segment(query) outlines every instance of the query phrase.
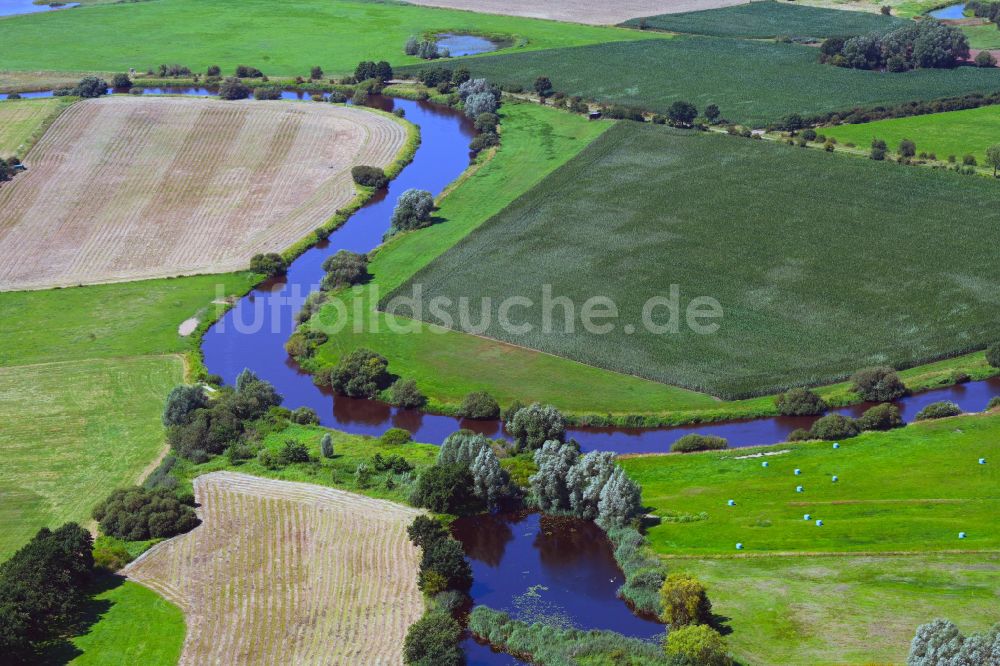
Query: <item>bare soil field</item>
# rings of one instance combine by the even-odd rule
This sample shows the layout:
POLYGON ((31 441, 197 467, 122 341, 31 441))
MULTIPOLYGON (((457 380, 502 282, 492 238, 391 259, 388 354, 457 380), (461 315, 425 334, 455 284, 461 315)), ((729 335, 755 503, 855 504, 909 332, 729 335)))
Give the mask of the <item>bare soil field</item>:
POLYGON ((329 219, 337 209, 355 196, 349 168, 360 163, 388 167, 406 142, 406 128, 391 118, 363 110, 310 102, 226 102, 207 99, 114 97, 74 104, 59 117, 24 159, 29 171, 0 187, 0 290, 20 290, 245 269, 254 253, 281 251, 329 219))
POLYGON ((662 14, 703 10, 745 4, 745 0, 535 0, 406 0, 412 4, 470 11, 481 13, 499 14, 598 25, 617 24, 632 18, 662 14))
POLYGON ((418 551, 408 541, 405 528, 419 512, 402 505, 308 484, 271 480, 231 472, 216 472, 196 478, 194 486, 202 524, 190 532, 159 544, 123 570, 128 577, 149 587, 184 609, 188 629, 180 664, 401 664, 405 630, 423 613, 422 596, 416 586, 418 551))

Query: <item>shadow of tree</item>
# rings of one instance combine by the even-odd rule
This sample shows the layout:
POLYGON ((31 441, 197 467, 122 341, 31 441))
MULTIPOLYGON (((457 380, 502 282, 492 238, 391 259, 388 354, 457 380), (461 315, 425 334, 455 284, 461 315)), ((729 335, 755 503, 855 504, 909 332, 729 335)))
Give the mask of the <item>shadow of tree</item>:
POLYGON ((106 599, 99 599, 95 597, 120 586, 126 581, 125 577, 116 574, 98 573, 88 593, 88 598, 79 611, 66 635, 60 639, 46 643, 39 651, 37 664, 51 666, 59 664, 66 664, 84 653, 71 642, 71 638, 85 634, 107 614, 114 604, 106 599))

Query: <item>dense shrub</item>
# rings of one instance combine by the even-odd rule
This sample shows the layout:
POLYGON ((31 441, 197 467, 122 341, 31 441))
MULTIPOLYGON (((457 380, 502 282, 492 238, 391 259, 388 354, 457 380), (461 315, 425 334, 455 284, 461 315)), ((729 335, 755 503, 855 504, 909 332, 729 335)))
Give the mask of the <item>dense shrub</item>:
POLYGON ((500 139, 499 135, 493 132, 482 132, 475 137, 470 143, 469 147, 472 152, 477 153, 485 149, 496 146, 500 144, 500 139))
POLYGON ((338 393, 352 397, 373 398, 391 382, 387 370, 388 362, 384 357, 368 349, 359 348, 342 357, 336 366, 329 373, 329 379, 331 388, 338 393))
POLYGON ((265 75, 257 68, 244 65, 238 65, 234 72, 235 78, 261 78, 265 75))
POLYGON ((309 407, 301 406, 291 411, 289 418, 294 423, 301 425, 318 425, 320 421, 319 417, 315 410, 309 407))
POLYGON ((388 235, 421 228, 427 226, 430 221, 430 215, 434 208, 433 196, 430 192, 411 188, 402 193, 398 199, 390 220, 390 229, 388 235))
POLYGON ((997 66, 997 61, 990 51, 984 49, 977 54, 974 61, 977 66, 983 68, 989 68, 997 66))
POLYGON ((727 440, 721 437, 697 434, 689 434, 678 439, 671 447, 671 451, 682 453, 712 450, 719 450, 728 448, 728 444, 727 440))
POLYGON ((218 92, 220 99, 225 100, 243 100, 250 96, 251 92, 250 86, 245 85, 239 78, 227 78, 220 84, 218 92))
POLYGON ((703 584, 690 574, 675 573, 667 576, 663 583, 659 593, 662 608, 661 620, 673 630, 692 624, 707 624, 711 621, 712 613, 712 607, 703 584))
POLYGON ((566 427, 565 420, 561 412, 551 405, 543 406, 537 402, 527 407, 520 408, 507 419, 505 426, 508 433, 515 438, 516 443, 520 449, 534 450, 542 446, 545 442, 554 440, 560 442, 565 441, 566 427))
POLYGON ((393 71, 390 65, 387 61, 360 61, 356 67, 354 74, 356 81, 360 82, 372 80, 383 83, 393 78, 393 71))
POLYGON ((125 566, 133 559, 126 546, 122 540, 108 536, 100 536, 94 541, 93 556, 95 568, 110 572, 116 572, 125 566))
POLYGON ((994 343, 987 348, 985 352, 985 357, 989 365, 995 368, 1000 368, 1000 343, 994 343))
POLYGON ((498 402, 488 393, 484 391, 467 393, 458 411, 458 415, 464 418, 480 420, 490 420, 499 418, 500 414, 500 407, 498 402))
POLYGON ((644 122, 645 118, 641 110, 620 105, 613 105, 602 110, 603 116, 609 119, 616 119, 629 120, 637 122, 644 122))
POLYGON ((352 168, 351 172, 354 182, 362 186, 380 189, 386 186, 389 182, 384 170, 379 167, 360 165, 352 168))
POLYGON ((809 441, 816 438, 810 430, 803 428, 796 428, 786 437, 786 441, 790 442, 805 441, 809 441))
POLYGON ((217 77, 221 76, 221 70, 220 66, 216 65, 211 65, 207 67, 205 74, 206 74, 206 77, 217 77))
POLYGON ((912 640, 907 661, 907 666, 984 666, 1000 663, 1000 623, 994 625, 986 631, 968 636, 963 635, 952 622, 942 619, 937 619, 918 627, 912 640))
POLYGON ((130 77, 127 73, 116 73, 112 78, 112 88, 120 90, 129 90, 133 84, 130 77))
POLYGON ((705 624, 686 626, 670 632, 665 645, 665 649, 668 655, 677 655, 686 658, 690 663, 699 666, 731 666, 734 662, 728 654, 728 649, 725 641, 719 633, 705 624))
MULTIPOLYGON (((301 360, 302 359, 313 357, 317 349, 328 340, 328 335, 322 331, 317 329, 299 329, 294 332, 285 343, 284 347, 288 354, 293 358, 301 360)), ((307 314, 311 315, 304 307, 303 311, 300 311, 299 315, 307 314)))
POLYGON ((473 479, 467 465, 457 464, 438 464, 424 470, 419 478, 411 500, 414 505, 429 509, 434 512, 460 515, 478 510, 481 506, 472 493, 473 479))
POLYGON ((953 68, 970 55, 968 41, 961 29, 931 20, 910 23, 885 34, 877 33, 857 36, 844 41, 838 52, 832 53, 834 44, 828 39, 821 49, 821 61, 844 67, 873 70, 884 68, 891 72, 901 72, 919 68, 953 68))
POLYGON ((182 503, 174 493, 165 489, 149 490, 140 486, 116 490, 106 499, 95 507, 92 516, 98 522, 103 533, 115 537, 131 541, 170 537, 193 529, 199 522, 191 506, 182 503))
POLYGON ((459 464, 469 468, 483 449, 490 448, 490 441, 483 435, 464 428, 453 433, 446 438, 439 448, 437 460, 437 464, 442 465, 459 464))
POLYGON ((341 104, 345 104, 347 101, 347 96, 343 93, 338 91, 334 91, 329 94, 328 99, 328 103, 341 104))
POLYGON ((326 272, 321 285, 322 290, 334 290, 344 287, 364 283, 369 279, 367 255, 354 253, 348 250, 341 250, 324 261, 322 267, 326 272))
POLYGON ((189 422, 191 414, 197 409, 207 406, 208 401, 204 391, 200 386, 184 385, 179 385, 172 389, 168 396, 162 417, 162 421, 165 426, 172 426, 181 425, 189 422))
POLYGON ((888 367, 874 367, 861 370, 854 374, 851 379, 852 383, 852 390, 857 391, 864 400, 872 402, 888 402, 906 395, 907 391, 905 386, 899 378, 895 370, 888 367))
POLYGON ((280 100, 282 92, 281 89, 275 86, 262 86, 254 88, 253 95, 256 100, 267 101, 271 101, 280 100))
POLYGON ((677 127, 690 127, 694 121, 698 114, 697 108, 692 104, 686 101, 679 100, 672 103, 668 109, 666 114, 670 125, 677 127))
POLYGON ((310 458, 307 446, 303 443, 293 439, 287 439, 284 443, 278 453, 279 464, 284 465, 296 463, 310 462, 310 458))
POLYGON ((426 397, 418 388, 415 381, 411 379, 401 379, 393 383, 389 390, 390 396, 389 402, 395 406, 405 408, 419 408, 425 405, 427 401, 426 397))
POLYGON ((462 666, 465 662, 465 657, 459 645, 462 633, 462 627, 446 612, 429 612, 408 628, 404 643, 404 660, 406 664, 417 664, 429 666, 462 666))
POLYGON ((380 441, 383 445, 390 446, 399 446, 408 443, 412 440, 412 434, 407 430, 403 428, 390 428, 380 437, 380 441))
POLYGON ((958 405, 950 401, 941 401, 929 404, 919 411, 914 417, 916 421, 929 420, 961 415, 962 411, 958 405))
POLYGON ((859 434, 860 430, 858 422, 853 419, 840 414, 830 414, 817 420, 810 429, 814 439, 828 440, 843 439, 853 437, 859 434))
POLYGON ((827 410, 827 405, 823 399, 814 392, 804 388, 794 388, 777 396, 775 404, 779 414, 789 416, 800 416, 821 414, 827 410))
POLYGON ((286 273, 287 268, 287 264, 283 258, 278 253, 262 253, 252 256, 250 264, 250 269, 252 272, 262 274, 269 277, 286 273))
POLYGON ((475 129, 480 132, 489 132, 496 133, 496 129, 500 122, 500 119, 498 115, 494 113, 483 113, 475 118, 475 129))
POLYGON ((884 431, 900 427, 904 425, 899 409, 894 405, 887 403, 883 403, 867 409, 858 420, 858 426, 863 431, 884 431))
POLYGON ((96 98, 107 94, 108 85, 106 81, 98 77, 89 76, 81 79, 73 91, 74 94, 82 98, 96 98))
POLYGON ((496 112, 499 105, 495 96, 488 92, 473 93, 464 99, 464 111, 466 116, 473 119, 483 114, 496 112))

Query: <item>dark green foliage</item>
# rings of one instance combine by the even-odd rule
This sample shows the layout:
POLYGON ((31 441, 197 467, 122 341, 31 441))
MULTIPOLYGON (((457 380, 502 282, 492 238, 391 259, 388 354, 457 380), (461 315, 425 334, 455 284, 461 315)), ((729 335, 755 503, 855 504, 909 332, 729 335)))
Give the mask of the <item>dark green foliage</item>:
POLYGON ((367 255, 354 253, 348 250, 340 250, 334 255, 326 259, 323 264, 323 268, 327 272, 322 281, 322 290, 335 290, 347 286, 364 283, 370 277, 368 271, 368 260, 367 255))
POLYGON ((94 541, 93 554, 95 569, 99 569, 109 573, 113 573, 119 570, 129 563, 133 558, 129 552, 123 540, 107 536, 100 536, 94 541))
POLYGON ((260 70, 254 67, 243 65, 238 65, 234 72, 235 77, 240 78, 261 78, 265 75, 260 70))
POLYGON ((941 401, 927 405, 916 414, 914 418, 917 421, 936 419, 960 415, 962 411, 958 405, 950 401, 941 401))
POLYGON ((467 394, 458 411, 458 415, 464 418, 480 420, 490 420, 499 418, 500 414, 500 407, 498 402, 488 393, 484 391, 478 391, 467 394))
POLYGON ((862 431, 870 431, 874 430, 883 431, 901 427, 905 425, 901 417, 899 409, 896 406, 889 403, 881 403, 866 410, 858 420, 858 425, 862 431))
POLYGON ((408 443, 412 440, 412 434, 407 430, 403 428, 389 428, 380 438, 380 442, 387 446, 399 446, 408 443))
POLYGON ((204 391, 200 386, 180 385, 172 389, 167 399, 162 419, 164 426, 170 426, 181 425, 189 422, 191 414, 194 410, 207 406, 208 401, 204 391))
POLYGON ((888 402, 906 395, 907 389, 894 369, 887 367, 881 366, 859 370, 852 377, 852 390, 858 392, 863 399, 870 402, 888 402))
POLYGON ((324 75, 323 69, 319 66, 313 66, 310 71, 310 80, 316 81, 322 79, 324 75))
POLYGON ((376 189, 380 189, 386 186, 389 181, 382 168, 371 166, 360 165, 352 168, 351 172, 354 182, 362 186, 376 189))
POLYGON ((309 462, 310 458, 307 446, 303 443, 293 439, 288 439, 283 445, 279 452, 279 458, 282 464, 288 464, 309 462))
POLYGON ((449 534, 439 521, 428 516, 421 515, 416 517, 407 530, 410 541, 416 546, 421 548, 425 548, 434 542, 448 538, 449 534))
MULTIPOLYGON (((930 20, 910 22, 885 34, 875 32, 851 38, 845 41, 839 54, 830 59, 831 63, 845 67, 870 70, 884 68, 891 72, 900 72, 920 68, 954 68, 959 62, 968 58, 969 50, 967 38, 959 28, 930 20), (843 57, 834 62, 838 55, 843 57)), ((825 53, 820 58, 825 59, 830 58, 825 53)))
POLYGON ((283 258, 278 253, 266 253, 253 256, 250 263, 250 270, 255 273, 259 273, 269 277, 285 273, 287 269, 287 264, 283 258))
POLYGON ((870 158, 875 161, 881 161, 885 159, 887 150, 886 141, 874 138, 871 145, 870 158))
MULTIPOLYGON (((297 329, 285 343, 285 349, 292 358, 299 359, 309 358, 313 356, 318 348, 328 340, 328 335, 320 329, 297 329)), ((305 305, 303 310, 300 314, 309 313, 305 305)), ((320 294, 323 292, 314 292, 314 294, 320 294)), ((307 299, 308 304, 311 299, 307 299)), ((316 299, 312 301, 315 303, 316 299)))
POLYGON ((44 527, 8 560, 0 565, 0 653, 6 663, 37 663, 33 651, 38 644, 61 635, 72 625, 86 600, 85 590, 92 579, 94 566, 91 534, 75 523, 67 523, 53 531, 44 527))
POLYGON ((182 503, 172 491, 164 489, 150 490, 140 486, 116 490, 110 496, 95 507, 92 514, 104 534, 130 541, 137 541, 158 538, 167 538, 193 529, 199 522, 191 506, 182 503))
POLYGON ((716 124, 718 121, 721 114, 720 108, 715 104, 710 104, 706 106, 704 112, 705 118, 712 124, 716 124))
POLYGON ((974 62, 978 67, 989 68, 995 67, 997 65, 997 61, 990 51, 986 50, 982 50, 976 56, 974 62))
POLYGON ((779 414, 789 416, 815 415, 824 413, 828 407, 824 400, 814 392, 804 388, 793 388, 777 397, 775 403, 779 414))
POLYGON ((829 440, 844 439, 856 436, 861 431, 857 420, 838 414, 829 414, 818 419, 813 425, 811 429, 811 433, 814 439, 829 440))
POLYGON ((433 197, 430 192, 411 188, 401 194, 395 207, 390 221, 391 225, 389 235, 403 231, 418 229, 428 225, 434 206, 433 197))
POLYGON ((161 462, 143 482, 143 486, 148 489, 153 490, 162 488, 173 489, 177 487, 178 483, 177 478, 170 473, 178 461, 178 457, 171 453, 166 455, 161 462))
POLYGON ((250 87, 246 85, 238 78, 227 78, 220 84, 218 92, 220 99, 225 100, 240 100, 245 99, 250 96, 251 92, 250 87))
POLYGON ((131 88, 133 84, 128 74, 126 73, 116 73, 112 78, 112 88, 119 90, 127 90, 131 88))
POLYGON ((460 515, 478 510, 479 505, 472 493, 473 479, 467 466, 460 464, 449 464, 445 465, 434 465, 421 473, 411 500, 414 505, 429 509, 434 512, 460 515))
POLYGON ((785 35, 801 38, 820 38, 834 36, 842 37, 863 34, 877 30, 885 31, 899 25, 904 25, 903 21, 865 12, 847 12, 837 9, 829 9, 767 1, 763 1, 717 9, 666 14, 629 20, 624 24, 637 27, 644 20, 648 28, 676 32, 718 36, 763 39, 785 35))
POLYGON ((499 125, 500 119, 498 115, 494 113, 483 113, 475 118, 475 129, 480 132, 491 132, 495 133, 497 126, 499 125))
POLYGON ((338 393, 354 397, 373 398, 377 396, 380 391, 388 386, 390 379, 387 370, 388 362, 384 357, 368 349, 359 348, 342 357, 336 367, 329 372, 329 379, 331 388, 338 393))
POLYGON ((554 91, 551 80, 548 77, 540 76, 535 79, 534 85, 534 89, 537 95, 542 98, 546 98, 552 95, 554 91))
POLYGON ((422 666, 462 666, 465 662, 465 657, 459 645, 463 628, 446 612, 430 612, 408 628, 404 643, 404 660, 406 664, 418 664, 422 666))
POLYGON ((551 405, 542 406, 537 402, 532 405, 519 409, 508 418, 505 424, 506 431, 514 437, 519 449, 537 450, 544 443, 548 441, 565 441, 565 433, 566 427, 565 420, 561 412, 551 405))
POLYGON ((414 468, 406 459, 399 455, 395 454, 384 456, 380 453, 376 453, 372 458, 371 463, 372 468, 378 472, 385 472, 390 471, 396 474, 404 474, 413 470, 414 468))
POLYGON ((217 65, 211 65, 207 67, 205 74, 206 74, 206 77, 217 77, 221 76, 221 68, 217 65))
MULTIPOLYGON (((471 567, 465 557, 461 544, 454 539, 450 538, 434 540, 424 547, 420 567, 421 583, 428 579, 427 573, 433 572, 439 575, 445 582, 446 589, 466 589, 471 585, 472 579, 471 567)), ((420 589, 426 589, 422 583, 420 589)))
POLYGON ((273 101, 281 99, 281 88, 274 86, 262 86, 254 88, 253 93, 254 99, 265 101, 273 101))
POLYGON ((902 139, 898 148, 898 154, 903 157, 911 158, 916 155, 916 143, 908 139, 902 139))
POLYGON ((187 77, 192 75, 192 72, 189 67, 178 64, 162 64, 158 67, 157 74, 160 78, 172 78, 187 77))
POLYGON ((389 390, 390 396, 390 403, 395 406, 405 408, 419 408, 424 406, 427 402, 427 398, 418 388, 415 381, 411 379, 400 379, 393 383, 389 390))
POLYGON ((789 433, 785 440, 789 442, 806 441, 815 439, 815 436, 809 430, 802 428, 798 428, 789 433))
MULTIPOLYGON (((500 143, 500 136, 494 132, 482 132, 475 137, 470 143, 470 151, 475 152, 479 152, 487 148, 499 145, 500 143)), ((490 114, 480 114, 483 115, 492 115, 490 114)))
POLYGON ((989 365, 995 368, 1000 368, 1000 343, 995 343, 986 348, 985 357, 989 365))
POLYGON ((630 120, 636 122, 644 122, 645 119, 642 111, 633 107, 618 105, 612 105, 602 110, 604 118, 615 119, 630 120))
POLYGON ((679 127, 690 127, 698 114, 697 108, 691 103, 684 101, 676 101, 671 104, 666 113, 669 122, 672 126, 679 127))
POLYGON ((319 417, 313 408, 302 406, 291 411, 290 420, 294 423, 301 425, 318 425, 320 421, 319 417))
POLYGON ((724 438, 715 436, 695 434, 688 434, 675 441, 670 451, 684 453, 689 452, 713 450, 719 450, 728 448, 728 441, 724 438))
POLYGON ((388 62, 384 61, 375 62, 371 61, 363 61, 358 63, 354 75, 355 80, 359 82, 370 80, 374 80, 383 83, 393 78, 393 71, 388 62))
POLYGON ((331 103, 339 104, 343 104, 347 102, 347 96, 343 93, 338 91, 334 91, 329 94, 328 101, 331 103))
POLYGON ((74 90, 74 94, 82 98, 96 98, 107 94, 108 85, 106 81, 98 77, 89 76, 81 79, 74 90))

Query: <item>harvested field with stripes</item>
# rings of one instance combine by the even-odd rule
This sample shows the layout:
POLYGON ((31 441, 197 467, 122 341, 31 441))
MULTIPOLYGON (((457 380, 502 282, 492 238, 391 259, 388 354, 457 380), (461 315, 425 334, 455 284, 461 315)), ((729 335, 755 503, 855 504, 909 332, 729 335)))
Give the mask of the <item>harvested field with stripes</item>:
POLYGON ((401 665, 404 633, 423 613, 422 597, 416 585, 419 551, 409 543, 405 528, 419 512, 406 506, 313 485, 264 479, 236 473, 216 472, 196 478, 194 488, 202 524, 190 532, 160 544, 123 570, 128 577, 155 590, 184 610, 188 629, 180 664, 269 664, 280 663, 401 665))
POLYGON ((660 14, 704 10, 740 4, 746 0, 617 0, 613 3, 606 0, 548 0, 544 3, 533 0, 408 0, 412 4, 493 14, 499 14, 598 25, 620 23, 632 18, 660 14))
POLYGON ((0 188, 0 290, 20 290, 245 269, 254 253, 281 251, 322 224, 355 196, 349 168, 360 163, 386 167, 394 160, 406 141, 407 129, 394 119, 364 110, 310 102, 226 102, 207 99, 114 97, 81 102, 66 110, 27 155, 28 172, 0 188))

